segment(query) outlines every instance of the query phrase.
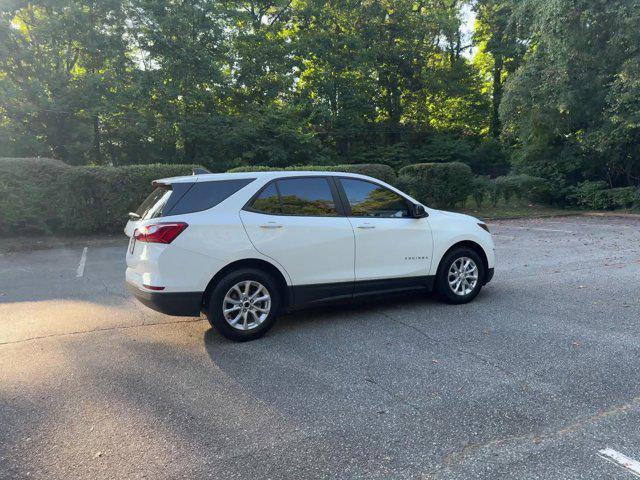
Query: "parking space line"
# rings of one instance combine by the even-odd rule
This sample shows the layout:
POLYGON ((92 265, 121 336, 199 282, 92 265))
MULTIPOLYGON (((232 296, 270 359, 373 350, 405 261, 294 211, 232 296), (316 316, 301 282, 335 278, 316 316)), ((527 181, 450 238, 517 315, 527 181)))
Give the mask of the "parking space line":
POLYGON ((599 450, 598 454, 600 457, 617 465, 627 470, 631 473, 640 478, 640 462, 637 461, 630 458, 625 455, 610 448, 599 450))
POLYGON ((83 276, 86 262, 88 247, 84 247, 82 253, 80 261, 77 269, 77 273, 76 277, 79 278, 83 276))

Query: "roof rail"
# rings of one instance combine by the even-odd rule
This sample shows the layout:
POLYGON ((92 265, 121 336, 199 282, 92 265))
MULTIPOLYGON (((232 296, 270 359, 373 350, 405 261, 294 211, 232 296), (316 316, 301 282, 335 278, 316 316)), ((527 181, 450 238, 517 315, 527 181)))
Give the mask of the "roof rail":
POLYGON ((204 174, 208 174, 213 173, 208 170, 204 168, 198 167, 194 168, 193 167, 192 174, 195 175, 204 174))

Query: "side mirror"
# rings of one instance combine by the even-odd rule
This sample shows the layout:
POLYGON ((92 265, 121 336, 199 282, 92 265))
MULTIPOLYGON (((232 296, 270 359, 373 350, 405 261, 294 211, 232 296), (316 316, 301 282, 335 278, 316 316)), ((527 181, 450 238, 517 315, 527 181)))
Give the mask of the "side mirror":
POLYGON ((412 207, 412 214, 413 218, 423 218, 428 217, 428 213, 423 205, 418 204, 414 204, 412 207))

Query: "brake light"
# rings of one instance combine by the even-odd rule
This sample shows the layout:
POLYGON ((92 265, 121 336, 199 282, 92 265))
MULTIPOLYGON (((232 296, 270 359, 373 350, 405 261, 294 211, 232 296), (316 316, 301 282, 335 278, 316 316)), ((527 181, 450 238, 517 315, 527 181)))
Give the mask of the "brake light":
POLYGON ((133 236, 136 240, 141 242, 169 244, 183 231, 188 227, 188 224, 183 222, 173 222, 169 223, 159 223, 140 227, 135 229, 133 236))

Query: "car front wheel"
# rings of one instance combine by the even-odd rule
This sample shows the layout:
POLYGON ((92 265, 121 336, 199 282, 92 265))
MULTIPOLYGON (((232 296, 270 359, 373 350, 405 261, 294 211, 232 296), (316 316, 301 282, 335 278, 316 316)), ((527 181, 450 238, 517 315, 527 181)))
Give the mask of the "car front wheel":
POLYGON ((469 302, 477 296, 483 286, 486 273, 484 265, 481 259, 477 253, 469 248, 461 247, 453 250, 446 255, 442 261, 436 279, 436 290, 441 299, 449 303, 456 304, 461 304, 469 302))

